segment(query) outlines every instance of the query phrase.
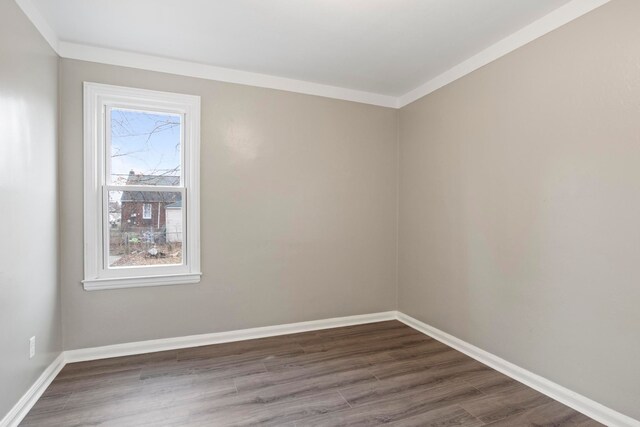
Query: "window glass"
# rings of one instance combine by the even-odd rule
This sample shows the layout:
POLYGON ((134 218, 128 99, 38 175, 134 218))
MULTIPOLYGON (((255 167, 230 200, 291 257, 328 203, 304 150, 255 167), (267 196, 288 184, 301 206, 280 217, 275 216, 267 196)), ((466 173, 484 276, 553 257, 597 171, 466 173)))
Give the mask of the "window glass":
POLYGON ((182 116, 178 115, 127 109, 111 108, 110 113, 110 171, 109 171, 111 183, 115 185, 145 185, 176 186, 180 185, 181 167, 182 116))
POLYGON ((143 210, 142 217, 144 219, 152 219, 152 204, 148 203, 146 203, 142 205, 143 209, 142 212, 143 210))
POLYGON ((181 264, 183 252, 182 243, 182 192, 134 191, 109 191, 109 209, 108 258, 108 267, 147 266, 154 265, 181 264), (144 212, 145 206, 152 206, 156 213, 149 219, 145 218, 144 212))

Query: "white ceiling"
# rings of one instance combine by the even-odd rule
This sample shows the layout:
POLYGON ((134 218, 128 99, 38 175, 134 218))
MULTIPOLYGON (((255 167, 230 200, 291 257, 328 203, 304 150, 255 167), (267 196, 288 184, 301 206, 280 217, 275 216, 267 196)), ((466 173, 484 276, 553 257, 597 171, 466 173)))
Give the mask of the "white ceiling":
MULTIPOLYGON (((58 41, 150 55, 263 74, 393 97, 398 97, 432 80, 453 67, 569 2, 567 0, 115 0, 17 0, 26 11, 24 3, 29 2, 55 34, 58 41)), ((587 2, 594 0, 573 0, 587 2)))

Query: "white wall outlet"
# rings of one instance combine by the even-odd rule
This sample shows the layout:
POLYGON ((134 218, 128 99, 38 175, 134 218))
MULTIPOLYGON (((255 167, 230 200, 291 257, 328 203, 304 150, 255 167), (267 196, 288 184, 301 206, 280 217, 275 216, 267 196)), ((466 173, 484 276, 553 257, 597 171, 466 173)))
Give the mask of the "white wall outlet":
POLYGON ((29 357, 30 359, 34 357, 35 356, 36 348, 36 337, 34 336, 30 338, 29 343, 29 357))

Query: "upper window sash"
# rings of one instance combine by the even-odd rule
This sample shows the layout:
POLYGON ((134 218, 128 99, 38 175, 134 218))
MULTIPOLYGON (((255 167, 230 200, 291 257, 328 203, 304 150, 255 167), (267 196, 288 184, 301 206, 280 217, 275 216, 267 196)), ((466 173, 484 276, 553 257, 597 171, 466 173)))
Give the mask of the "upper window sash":
MULTIPOLYGON (((113 185, 121 185, 127 180, 126 171, 114 180, 114 165, 121 156, 125 156, 127 148, 123 148, 124 153, 119 152, 120 147, 114 147, 113 141, 120 138, 112 133, 112 124, 116 116, 126 115, 127 113, 136 115, 144 113, 161 120, 155 123, 147 124, 155 129, 149 129, 150 132, 155 132, 160 133, 168 127, 175 125, 182 131, 178 133, 179 141, 179 150, 177 158, 170 162, 172 166, 177 166, 178 180, 173 182, 152 180, 140 180, 134 184, 140 185, 157 186, 185 186, 184 174, 185 146, 185 134, 187 126, 185 124, 185 114, 181 109, 179 110, 164 108, 157 108, 153 111, 146 108, 132 108, 130 104, 126 105, 121 103, 107 103, 104 107, 104 112, 105 116, 104 120, 107 125, 104 130, 105 134, 105 166, 102 178, 104 184, 113 185)), ((175 171, 172 171, 171 175, 175 175, 175 171)), ((143 173, 148 171, 138 171, 143 173)))

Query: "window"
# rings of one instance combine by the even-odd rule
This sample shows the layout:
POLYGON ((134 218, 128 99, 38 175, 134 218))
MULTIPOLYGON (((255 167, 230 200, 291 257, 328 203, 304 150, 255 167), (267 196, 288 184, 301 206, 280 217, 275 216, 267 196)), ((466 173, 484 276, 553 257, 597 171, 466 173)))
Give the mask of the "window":
POLYGON ((146 203, 144 204, 143 205, 143 219, 151 219, 152 217, 152 205, 147 203, 146 203))
POLYGON ((193 283, 200 281, 199 220, 199 141, 200 97, 105 85, 85 82, 84 88, 85 216, 84 230, 85 248, 85 277, 83 283, 86 290, 193 283))

